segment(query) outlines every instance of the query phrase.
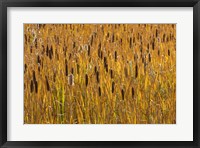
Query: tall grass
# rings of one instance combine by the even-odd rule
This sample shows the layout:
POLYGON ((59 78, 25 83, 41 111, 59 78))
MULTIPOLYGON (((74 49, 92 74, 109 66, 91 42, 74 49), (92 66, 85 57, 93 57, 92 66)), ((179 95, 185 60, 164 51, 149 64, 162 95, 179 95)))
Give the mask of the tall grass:
POLYGON ((176 25, 172 24, 24 24, 24 123, 27 124, 172 124, 176 123, 176 25))

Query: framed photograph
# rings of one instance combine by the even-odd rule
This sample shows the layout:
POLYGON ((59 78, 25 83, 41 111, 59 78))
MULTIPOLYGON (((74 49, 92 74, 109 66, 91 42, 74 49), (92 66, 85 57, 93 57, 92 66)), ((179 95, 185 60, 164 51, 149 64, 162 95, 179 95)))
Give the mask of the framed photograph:
POLYGON ((120 0, 108 1, 54 0, 1 0, 0 7, 0 85, 0 144, 1 148, 18 147, 80 147, 84 146, 101 147, 196 147, 200 147, 199 128, 200 105, 199 100, 199 66, 200 5, 199 0, 139 0, 120 0))

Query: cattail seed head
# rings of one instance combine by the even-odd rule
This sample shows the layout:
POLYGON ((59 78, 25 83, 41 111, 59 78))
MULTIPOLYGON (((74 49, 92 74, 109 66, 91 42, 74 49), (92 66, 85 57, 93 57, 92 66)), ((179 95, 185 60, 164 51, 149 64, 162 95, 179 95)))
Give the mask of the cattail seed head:
POLYGON ((150 53, 148 54, 149 62, 151 62, 151 54, 150 53))
POLYGON ((50 91, 50 87, 47 76, 45 76, 46 78, 46 83, 47 91, 50 91))
POLYGON ((124 100, 124 89, 121 89, 122 100, 124 100))
POLYGON ((47 44, 46 51, 46 56, 50 55, 49 54, 49 48, 47 44))
POLYGON ((90 56, 90 45, 88 45, 88 56, 90 56))
POLYGON ((115 51, 115 63, 117 60, 117 51, 115 51))
POLYGON ((77 74, 79 74, 80 67, 78 63, 77 66, 77 74))
POLYGON ((33 81, 35 84, 36 81, 36 77, 34 69, 33 71, 33 81))
POLYGON ((87 88, 88 85, 88 75, 86 73, 85 78, 85 82, 87 88))
POLYGON ((128 71, 127 67, 124 67, 124 71, 125 77, 128 77, 128 71))
POLYGON ((114 70, 110 69, 110 74, 111 80, 113 77, 113 71, 114 70))
POLYGON ((170 56, 170 50, 168 48, 168 56, 170 56))
POLYGON ((133 86, 132 88, 132 98, 134 98, 134 96, 135 92, 133 86))
POLYGON ((115 82, 112 82, 112 93, 114 93, 115 86, 115 82))
POLYGON ((98 91, 100 97, 101 95, 101 87, 99 85, 98 91))
POLYGON ((38 83, 39 82, 35 81, 35 93, 38 93, 38 83))
POLYGON ((135 70, 135 78, 139 77, 138 76, 138 65, 136 63, 135 70))
POLYGON ((66 62, 66 72, 65 70, 66 74, 65 72, 66 76, 68 76, 68 64, 66 62))
POLYGON ((31 80, 30 88, 31 94, 34 90, 34 87, 33 80, 31 80))
POLYGON ((98 84, 99 82, 99 71, 96 72, 96 78, 98 84))

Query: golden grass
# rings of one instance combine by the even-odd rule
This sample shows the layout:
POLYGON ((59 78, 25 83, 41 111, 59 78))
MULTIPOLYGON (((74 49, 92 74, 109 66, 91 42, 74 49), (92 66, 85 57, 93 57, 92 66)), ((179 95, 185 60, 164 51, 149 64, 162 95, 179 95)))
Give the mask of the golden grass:
POLYGON ((176 124, 176 25, 170 24, 24 24, 24 123, 27 124, 123 124, 176 124))

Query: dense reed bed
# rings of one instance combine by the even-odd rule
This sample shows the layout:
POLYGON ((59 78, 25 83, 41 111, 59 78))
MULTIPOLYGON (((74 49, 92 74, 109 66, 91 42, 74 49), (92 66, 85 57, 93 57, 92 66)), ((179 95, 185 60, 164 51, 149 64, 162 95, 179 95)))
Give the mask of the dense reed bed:
POLYGON ((24 24, 24 123, 28 124, 176 124, 176 25, 172 24, 24 24))

